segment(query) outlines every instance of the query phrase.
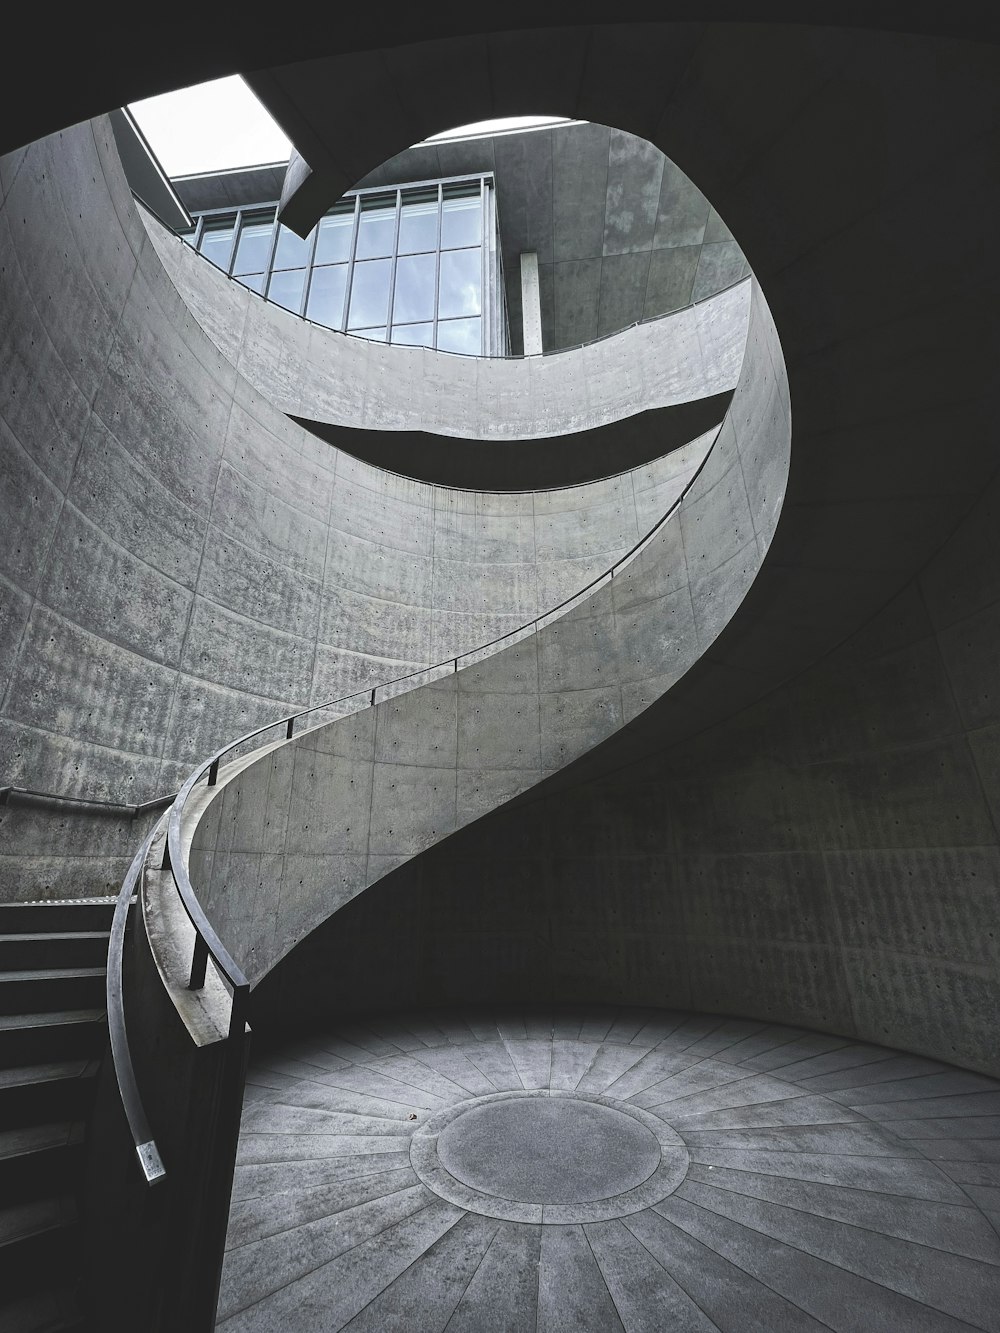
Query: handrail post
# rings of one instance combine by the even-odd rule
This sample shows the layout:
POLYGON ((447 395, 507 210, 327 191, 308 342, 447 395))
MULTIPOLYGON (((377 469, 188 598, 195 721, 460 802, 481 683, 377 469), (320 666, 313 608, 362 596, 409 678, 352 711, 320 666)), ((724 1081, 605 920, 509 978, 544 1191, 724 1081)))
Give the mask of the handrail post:
POLYGON ((190 976, 188 986, 192 990, 198 990, 203 988, 205 983, 208 954, 207 944, 200 933, 196 933, 190 976))
POLYGON ((374 708, 376 701, 376 688, 371 689, 370 702, 370 706, 374 708))
POLYGON ((232 1003, 229 1032, 230 1039, 241 1035, 245 1024, 245 1018, 249 989, 249 985, 235 986, 232 993, 232 1003))
POLYGON ((207 783, 208 786, 214 786, 217 782, 219 767, 219 760, 215 759, 211 764, 209 768, 207 783))
POLYGON ((295 717, 290 717, 287 722, 286 729, 286 739, 291 739, 293 736, 295 717))

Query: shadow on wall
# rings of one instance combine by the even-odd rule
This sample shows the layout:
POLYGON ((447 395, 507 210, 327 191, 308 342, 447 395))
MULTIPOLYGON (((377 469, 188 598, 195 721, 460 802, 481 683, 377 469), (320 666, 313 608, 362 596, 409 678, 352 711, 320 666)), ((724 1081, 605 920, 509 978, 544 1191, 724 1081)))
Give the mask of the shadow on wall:
POLYGON ((283 1028, 317 1013, 520 998, 527 1002, 607 1000, 741 1015, 903 1048, 996 1076, 1000 1066, 996 1016, 1000 967, 1000 857, 994 835, 1000 812, 999 730, 990 710, 996 672, 988 649, 1000 606, 1000 483, 996 482, 918 579, 825 661, 738 717, 640 766, 547 797, 545 789, 464 829, 366 891, 296 949, 254 993, 254 1026, 283 1028))
MULTIPOLYGON (((783 363, 774 325, 758 285, 753 283, 745 357, 729 414, 669 518, 615 577, 537 628, 537 632, 485 658, 459 661, 452 673, 290 740, 244 766, 232 766, 227 785, 214 788, 195 831, 190 866, 192 884, 216 929, 252 984, 259 983, 294 946, 337 910, 401 864, 565 768, 615 735, 645 730, 647 710, 702 659, 736 613, 760 569, 778 523, 789 459, 790 417, 783 363)), ((321 968, 311 978, 322 990, 326 982, 321 968)))

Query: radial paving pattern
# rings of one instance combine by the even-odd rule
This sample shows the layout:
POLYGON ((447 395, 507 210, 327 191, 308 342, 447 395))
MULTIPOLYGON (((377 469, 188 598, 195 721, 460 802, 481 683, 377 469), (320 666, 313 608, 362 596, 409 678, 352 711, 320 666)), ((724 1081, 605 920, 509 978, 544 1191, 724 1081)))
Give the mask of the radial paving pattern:
POLYGON ((625 1008, 545 1012, 441 1011, 368 1019, 258 1054, 249 1078, 218 1322, 227 1333, 350 1329, 354 1333, 515 1333, 566 1329, 655 1333, 665 1329, 706 1331, 1000 1329, 1000 1083, 931 1061, 845 1039, 749 1021, 625 1008))

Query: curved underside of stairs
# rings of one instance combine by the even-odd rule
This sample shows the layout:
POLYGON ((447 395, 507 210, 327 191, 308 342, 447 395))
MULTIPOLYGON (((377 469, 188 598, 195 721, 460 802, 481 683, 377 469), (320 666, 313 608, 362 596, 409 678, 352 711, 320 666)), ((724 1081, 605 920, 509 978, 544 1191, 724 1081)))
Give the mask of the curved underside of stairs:
POLYGON ((734 615, 760 568, 777 525, 789 457, 790 421, 783 363, 774 327, 761 292, 754 284, 744 356, 731 406, 698 471, 645 544, 606 581, 510 639, 383 692, 349 702, 350 713, 273 747, 254 763, 242 758, 213 790, 200 789, 185 818, 189 826, 191 880, 208 916, 253 985, 263 979, 290 950, 357 894, 425 849, 558 772, 624 728, 642 729, 644 712, 694 666, 734 615))

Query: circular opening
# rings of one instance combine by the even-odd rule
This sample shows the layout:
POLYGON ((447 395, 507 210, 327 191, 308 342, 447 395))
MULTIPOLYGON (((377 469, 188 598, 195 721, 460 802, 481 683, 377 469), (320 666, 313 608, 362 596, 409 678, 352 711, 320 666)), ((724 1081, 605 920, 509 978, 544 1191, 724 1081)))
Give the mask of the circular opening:
POLYGON ((317 324, 355 337, 466 356, 495 357, 534 355, 580 346, 706 299, 750 274, 743 253, 708 200, 681 170, 648 141, 601 124, 523 116, 515 123, 489 122, 445 132, 395 155, 324 211, 304 237, 276 220, 280 182, 260 170, 220 174, 216 195, 207 175, 173 182, 196 222, 184 238, 228 276, 272 303, 317 324))

